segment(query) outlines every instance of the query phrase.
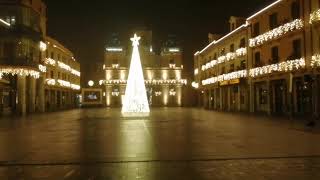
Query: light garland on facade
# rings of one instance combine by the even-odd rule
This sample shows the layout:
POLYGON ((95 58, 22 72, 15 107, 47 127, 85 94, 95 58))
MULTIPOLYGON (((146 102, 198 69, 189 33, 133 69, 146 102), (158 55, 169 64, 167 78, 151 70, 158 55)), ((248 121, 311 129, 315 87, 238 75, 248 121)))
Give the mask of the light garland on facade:
POLYGON ((293 60, 289 60, 285 62, 283 62, 276 64, 269 65, 261 67, 256 67, 258 68, 251 69, 249 73, 250 77, 255 77, 263 75, 270 74, 274 72, 286 72, 300 69, 305 67, 305 60, 304 58, 300 58, 300 59, 293 60))
POLYGON ((54 66, 56 65, 56 61, 51 58, 46 58, 45 63, 46 64, 54 66))
POLYGON ((303 20, 299 19, 297 19, 293 21, 285 24, 279 27, 265 33, 249 40, 249 45, 250 47, 254 47, 259 46, 269 41, 280 37, 288 33, 293 31, 302 29, 304 27, 304 23, 303 20))
POLYGON ((247 55, 247 48, 240 48, 236 50, 236 56, 238 57, 242 57, 246 55, 247 55))
POLYGON ((192 83, 192 87, 196 89, 200 88, 199 87, 199 83, 193 82, 192 83))
POLYGON ((82 88, 80 86, 75 84, 71 84, 71 89, 76 90, 80 90, 82 88))
POLYGON ((71 71, 71 67, 68 65, 62 62, 58 61, 58 65, 59 67, 68 71, 71 71))
POLYGON ((209 62, 202 66, 201 70, 204 71, 214 67, 215 66, 219 64, 233 60, 237 58, 245 56, 247 53, 247 48, 239 48, 235 53, 231 52, 230 52, 225 55, 218 57, 218 60, 213 60, 209 62))
POLYGON ((46 79, 46 84, 49 85, 53 86, 56 85, 56 80, 54 79, 46 79))
POLYGON ((315 11, 310 14, 310 19, 309 23, 312 24, 317 21, 320 21, 320 9, 319 9, 315 11))
POLYGON ((197 67, 194 71, 194 74, 197 75, 198 75, 199 71, 199 69, 197 67))
POLYGON ((81 75, 82 74, 78 71, 74 69, 71 69, 71 73, 75 75, 80 77, 81 75))
POLYGON ((40 71, 44 73, 47 72, 47 67, 43 65, 39 64, 38 66, 40 71))
POLYGON ((0 79, 2 78, 3 74, 5 74, 9 75, 9 74, 13 76, 17 75, 20 76, 29 76, 34 78, 37 79, 40 77, 40 72, 30 69, 24 68, 7 67, 0 67, 0 79))
POLYGON ((312 68, 319 67, 320 67, 320 54, 315 54, 317 55, 312 56, 311 65, 312 68))
POLYGON ((60 80, 57 80, 60 86, 65 87, 71 87, 71 83, 67 81, 59 79, 60 80))
POLYGON ((214 77, 212 77, 208 79, 202 81, 202 85, 208 85, 213 84, 219 82, 231 80, 236 79, 243 78, 247 77, 247 70, 239 70, 241 71, 237 71, 235 72, 229 73, 214 77))
MULTIPOLYGON (((164 84, 178 84, 185 85, 187 84, 187 80, 186 79, 183 79, 179 80, 145 80, 145 84, 159 85, 164 84)), ((126 84, 127 82, 127 80, 107 80, 103 82, 106 84, 126 84)))
POLYGON ((63 87, 70 88, 73 90, 80 90, 81 88, 81 86, 79 85, 73 84, 67 81, 61 80, 60 79, 56 81, 55 79, 46 79, 46 84, 50 86, 54 86, 57 85, 57 81, 59 85, 63 87))
MULTIPOLYGON (((50 58, 46 58, 45 63, 45 64, 53 66, 57 66, 56 65, 58 62, 58 66, 62 69, 69 71, 73 74, 80 77, 81 76, 81 72, 80 72, 77 70, 72 68, 68 65, 62 62, 54 60, 55 59, 50 58)), ((39 68, 41 72, 47 72, 45 71, 47 70, 43 71, 45 66, 40 69, 40 65, 39 64, 39 68)))

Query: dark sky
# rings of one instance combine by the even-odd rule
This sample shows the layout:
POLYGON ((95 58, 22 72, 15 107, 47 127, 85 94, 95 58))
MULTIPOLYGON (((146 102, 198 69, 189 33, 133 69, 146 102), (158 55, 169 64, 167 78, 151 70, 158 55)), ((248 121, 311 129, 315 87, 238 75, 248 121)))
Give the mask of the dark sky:
POLYGON ((217 33, 227 33, 228 29, 228 20, 231 15, 247 17, 266 5, 274 1, 272 0, 208 0, 204 1, 198 0, 120 0, 93 0, 89 1, 75 0, 45 0, 48 10, 48 34, 62 43, 68 48, 74 52, 76 58, 81 62, 82 66, 89 62, 98 61, 103 61, 104 55, 104 49, 107 39, 111 33, 116 32, 124 33, 128 30, 143 26, 147 27, 153 30, 154 40, 159 42, 164 39, 169 34, 175 34, 182 43, 184 51, 184 58, 186 70, 191 76, 193 65, 193 53, 202 48, 207 44, 207 36, 208 32, 217 33))

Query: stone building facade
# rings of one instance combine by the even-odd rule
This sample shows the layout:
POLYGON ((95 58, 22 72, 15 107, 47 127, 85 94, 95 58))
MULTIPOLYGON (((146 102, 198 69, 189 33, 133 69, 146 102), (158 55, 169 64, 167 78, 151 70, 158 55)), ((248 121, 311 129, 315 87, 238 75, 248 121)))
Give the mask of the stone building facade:
MULTIPOLYGON (((183 66, 182 51, 173 37, 169 37, 167 41, 163 44, 159 53, 154 52, 152 37, 152 31, 144 30, 142 31, 136 31, 137 35, 141 37, 139 48, 141 60, 143 68, 145 81, 149 103, 152 106, 158 106, 162 107, 167 106, 183 106, 184 88, 188 81, 182 77, 183 66)), ((104 68, 105 72, 105 78, 99 82, 105 86, 105 94, 104 92, 106 106, 111 107, 122 106, 122 98, 124 97, 126 85, 126 81, 128 77, 129 68, 131 57, 132 47, 130 42, 122 43, 115 35, 108 44, 106 48, 104 68)))
POLYGON ((46 60, 46 51, 48 46, 47 42, 46 25, 47 18, 46 13, 46 5, 40 0, 13 0, 1 0, 0 3, 0 114, 22 114, 38 112, 45 112, 46 108, 46 95, 45 97, 47 67, 46 60))
MULTIPOLYGON (((242 23, 238 24, 231 17, 230 24, 231 33, 211 43, 205 48, 195 54, 195 81, 192 85, 198 89, 199 99, 200 104, 205 107, 216 109, 215 104, 220 104, 219 110, 257 112, 281 115, 310 115, 317 116, 319 107, 318 71, 319 61, 319 30, 317 25, 320 15, 319 6, 319 2, 315 0, 310 1, 298 0, 278 0, 259 11, 246 19, 242 19, 242 23), (238 58, 230 58, 228 59, 228 54, 224 55, 219 48, 221 45, 226 48, 231 44, 235 44, 239 43, 239 39, 244 39, 245 44, 246 54, 243 58, 243 71, 225 72, 226 67, 233 70, 232 64, 237 64, 238 58), (232 83, 240 83, 240 88, 234 90, 238 95, 238 101, 234 100, 232 92, 225 90, 226 80, 232 83), (214 89, 220 89, 220 91, 229 94, 217 96, 214 89), (223 62, 221 57, 211 55, 220 52, 220 56, 226 58, 223 62), (238 109, 233 108, 233 102, 238 109), (229 104, 226 109, 223 104, 229 104), (214 69, 219 69, 216 74, 214 69), (233 31, 233 27, 237 27, 233 31)), ((233 57, 231 52, 229 57, 233 57)), ((230 49, 234 49, 230 45, 230 49)))

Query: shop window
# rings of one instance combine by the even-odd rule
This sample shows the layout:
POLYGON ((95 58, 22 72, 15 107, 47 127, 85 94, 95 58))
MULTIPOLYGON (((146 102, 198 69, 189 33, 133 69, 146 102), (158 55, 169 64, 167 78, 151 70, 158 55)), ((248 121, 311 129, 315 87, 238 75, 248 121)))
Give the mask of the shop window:
POLYGON ((245 96, 241 94, 240 98, 240 102, 242 105, 245 104, 245 96))

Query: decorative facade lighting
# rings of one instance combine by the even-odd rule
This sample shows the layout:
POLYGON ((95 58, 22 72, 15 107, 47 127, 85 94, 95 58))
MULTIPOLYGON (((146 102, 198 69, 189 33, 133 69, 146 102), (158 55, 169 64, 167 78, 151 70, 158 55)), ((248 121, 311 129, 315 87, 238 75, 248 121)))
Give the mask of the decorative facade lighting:
POLYGON ((176 91, 174 89, 170 89, 169 94, 171 96, 176 96, 176 91))
POLYGON ((110 47, 106 48, 106 51, 111 52, 122 52, 123 50, 123 48, 119 47, 110 47))
POLYGON ((192 83, 192 87, 196 89, 200 88, 199 87, 199 83, 193 82, 192 83))
POLYGON ((68 71, 71 71, 71 67, 68 65, 62 62, 58 61, 58 65, 59 67, 68 71))
POLYGON ((46 79, 46 84, 49 85, 53 86, 56 85, 56 80, 54 79, 46 79))
POLYGON ((5 25, 9 27, 11 26, 11 24, 0 18, 0 22, 5 25))
POLYGON ((174 53, 180 52, 180 49, 178 48, 169 48, 169 52, 174 53))
POLYGON ((39 64, 38 67, 40 71, 44 73, 47 72, 47 67, 43 65, 39 64))
POLYGON ((304 27, 304 23, 303 20, 299 19, 297 19, 293 21, 285 24, 279 27, 265 33, 249 40, 249 45, 250 47, 254 47, 259 46, 267 42, 280 37, 288 33, 293 31, 302 29, 304 27))
POLYGON ((56 61, 51 58, 46 58, 45 63, 46 64, 54 66, 56 65, 56 61))
POLYGON ((312 68, 319 67, 320 67, 320 54, 315 54, 317 55, 312 56, 311 65, 312 68))
POLYGON ((41 41, 40 41, 39 45, 40 51, 44 52, 45 51, 47 50, 47 44, 41 41))
POLYGON ((162 92, 160 91, 156 91, 155 94, 156 98, 157 97, 162 95, 162 92))
POLYGON ((117 69, 121 66, 118 64, 112 64, 112 68, 117 69))
POLYGON ((90 80, 89 82, 88 80, 88 84, 90 87, 94 86, 94 81, 90 80))
POLYGON ((201 69, 203 70, 201 71, 204 71, 214 67, 215 66, 219 64, 233 60, 237 58, 245 56, 247 53, 247 48, 241 48, 235 51, 237 52, 234 53, 230 52, 225 55, 218 57, 218 60, 212 60, 204 65, 203 65, 201 69))
POLYGON ((176 64, 169 64, 169 68, 173 68, 171 69, 176 68, 176 64))
POLYGON ((194 74, 197 75, 198 75, 199 71, 199 69, 197 67, 194 71, 194 74))
POLYGON ((74 69, 71 69, 71 73, 79 77, 81 76, 81 73, 78 71, 74 69))
POLYGON ((82 88, 80 86, 75 84, 71 84, 71 89, 76 90, 80 90, 82 88))
POLYGON ((302 59, 290 60, 276 64, 269 65, 261 67, 256 67, 258 68, 251 69, 249 73, 250 77, 255 77, 263 75, 270 74, 274 72, 286 72, 300 69, 305 67, 305 60, 304 58, 300 58, 302 59))
POLYGON ((118 97, 120 94, 120 92, 112 92, 111 95, 114 96, 118 97))
POLYGON ((40 72, 30 69, 24 68, 7 67, 0 67, 0 78, 2 78, 3 74, 9 74, 13 76, 15 75, 22 76, 30 76, 36 79, 38 79, 40 76, 40 72))
POLYGON ((236 56, 238 57, 242 57, 246 55, 247 55, 247 48, 240 48, 236 50, 236 56))
POLYGON ((320 21, 320 9, 319 9, 315 11, 310 14, 310 19, 309 23, 312 24, 317 21, 320 21))
MULTIPOLYGON (((185 85, 187 84, 187 80, 185 79, 182 79, 178 80, 145 80, 145 84, 158 85, 166 84, 181 85, 185 85)), ((126 84, 127 82, 127 80, 107 80, 106 79, 105 84, 126 84)))
POLYGON ((59 79, 60 80, 57 80, 60 86, 67 87, 71 87, 71 83, 67 81, 59 79))
POLYGON ((210 78, 202 81, 202 85, 208 85, 213 84, 219 82, 231 80, 236 79, 243 78, 247 77, 247 70, 241 70, 239 71, 233 72, 210 78))

